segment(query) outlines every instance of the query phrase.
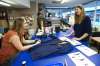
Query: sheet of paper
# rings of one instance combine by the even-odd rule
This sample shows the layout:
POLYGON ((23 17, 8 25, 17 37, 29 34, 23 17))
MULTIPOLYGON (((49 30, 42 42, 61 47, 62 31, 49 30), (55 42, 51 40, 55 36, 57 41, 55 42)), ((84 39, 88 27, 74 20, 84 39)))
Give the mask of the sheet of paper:
POLYGON ((66 37, 59 37, 60 40, 65 41, 66 41, 66 37))
POLYGON ((68 55, 75 64, 77 66, 95 66, 95 65, 92 61, 85 57, 82 53, 78 52, 74 52, 76 53, 72 53, 68 54, 68 55))
POLYGON ((97 54, 97 52, 93 50, 92 49, 87 47, 88 46, 82 45, 81 46, 77 46, 76 48, 86 55, 89 56, 91 56, 97 54))
POLYGON ((65 32, 60 32, 59 35, 63 37, 66 37, 67 36, 65 32))
POLYGON ((43 32, 38 32, 36 35, 38 36, 43 35, 43 32))
POLYGON ((79 45, 83 43, 80 43, 80 42, 76 40, 72 40, 74 46, 75 45, 79 45))
POLYGON ((70 39, 66 37, 59 37, 59 39, 63 41, 67 41, 71 43, 71 44, 75 46, 75 45, 79 45, 82 44, 78 41, 71 39, 70 39))
POLYGON ((67 30, 66 33, 67 36, 71 36, 74 32, 73 28, 71 28, 67 30))

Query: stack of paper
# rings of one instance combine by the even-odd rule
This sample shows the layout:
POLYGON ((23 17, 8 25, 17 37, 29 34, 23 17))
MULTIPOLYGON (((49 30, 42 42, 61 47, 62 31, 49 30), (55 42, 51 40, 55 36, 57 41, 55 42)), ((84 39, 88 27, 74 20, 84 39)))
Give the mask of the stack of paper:
POLYGON ((80 41, 74 40, 72 38, 72 44, 75 45, 79 45, 83 43, 78 42, 80 41))
POLYGON ((97 54, 97 52, 89 48, 84 45, 80 45, 82 46, 77 46, 76 48, 88 56, 91 56, 97 54))
POLYGON ((96 65, 82 54, 79 52, 74 52, 76 53, 72 53, 68 54, 68 55, 75 64, 77 66, 94 66, 96 65))
POLYGON ((71 44, 75 46, 75 45, 79 45, 82 44, 78 41, 71 39, 64 37, 59 37, 59 39, 63 41, 67 41, 71 43, 71 44))

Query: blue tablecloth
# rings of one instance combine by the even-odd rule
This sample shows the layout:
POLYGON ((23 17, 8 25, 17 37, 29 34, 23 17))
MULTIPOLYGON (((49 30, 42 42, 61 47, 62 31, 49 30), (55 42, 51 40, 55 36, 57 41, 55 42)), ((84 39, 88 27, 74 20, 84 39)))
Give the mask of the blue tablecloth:
MULTIPOLYGON (((27 61, 26 66, 54 66, 52 65, 56 66, 61 66, 65 64, 66 63, 68 64, 65 66, 69 65, 67 66, 75 66, 75 62, 74 64, 71 58, 68 58, 70 57, 66 54, 62 54, 54 55, 53 54, 45 57, 38 60, 32 60, 31 56, 30 55, 27 51, 26 51, 19 53, 16 58, 12 61, 12 66, 22 66, 22 61, 26 61, 26 63, 27 61), (67 62, 65 62, 66 59, 67 62), (57 64, 58 64, 59 65, 57 65, 57 64)), ((100 54, 96 54, 92 56, 87 56, 83 53, 77 49, 75 47, 75 45, 73 49, 70 53, 76 52, 80 52, 95 64, 95 66, 100 66, 100 54)), ((43 40, 44 40, 44 39, 43 38, 43 40)))
MULTIPOLYGON (((59 55, 61 54, 57 55, 50 55, 41 59, 37 60, 35 60, 33 61, 31 57, 27 52, 27 51, 23 52, 22 52, 18 54, 18 55, 14 60, 12 64, 12 66, 22 66, 22 61, 26 61, 26 63, 27 61, 26 66, 48 66, 59 63, 65 64, 66 63, 69 65, 67 66, 75 66, 75 65, 71 59, 72 58, 68 58, 70 57, 66 54, 63 54, 59 55), (66 60, 67 62, 64 61, 66 60)), ((100 66, 100 55, 98 54, 94 55, 89 57, 84 54, 81 52, 83 55, 84 55, 90 60, 97 66, 100 66)), ((80 52, 78 49, 74 48, 72 52, 70 53, 77 52, 79 51, 80 52)))

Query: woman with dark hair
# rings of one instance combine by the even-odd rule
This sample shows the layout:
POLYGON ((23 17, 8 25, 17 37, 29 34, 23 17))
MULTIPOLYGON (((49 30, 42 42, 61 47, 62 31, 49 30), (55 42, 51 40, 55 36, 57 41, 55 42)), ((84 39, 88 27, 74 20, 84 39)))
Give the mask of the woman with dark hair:
POLYGON ((4 36, 2 40, 2 46, 0 50, 0 66, 10 66, 9 63, 10 65, 9 60, 15 56, 19 51, 23 51, 27 50, 36 45, 40 43, 40 41, 37 41, 35 44, 27 45, 24 46, 23 43, 27 44, 25 43, 29 44, 27 43, 34 43, 35 41, 34 40, 28 41, 27 42, 24 38, 24 35, 28 28, 28 24, 26 23, 24 23, 24 19, 20 18, 17 18, 15 21, 13 26, 12 29, 7 32, 4 36))
MULTIPOLYGON (((92 33, 91 21, 89 17, 85 15, 85 13, 84 13, 84 8, 83 7, 79 5, 79 6, 77 6, 75 7, 75 24, 74 24, 74 33, 75 33, 75 36, 76 38, 73 39, 78 40, 82 42, 88 42, 89 39, 89 37, 91 34, 92 33)), ((85 43, 85 45, 87 45, 88 46, 88 43, 85 43)), ((83 44, 84 44, 84 43, 83 44)))

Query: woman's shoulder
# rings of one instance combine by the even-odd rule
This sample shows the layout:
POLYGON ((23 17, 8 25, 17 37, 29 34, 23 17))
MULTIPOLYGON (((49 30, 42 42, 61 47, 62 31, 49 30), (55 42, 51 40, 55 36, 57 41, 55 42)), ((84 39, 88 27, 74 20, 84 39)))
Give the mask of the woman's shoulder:
POLYGON ((13 30, 9 30, 8 33, 17 33, 17 32, 13 30))
POLYGON ((83 22, 86 26, 87 24, 90 25, 91 24, 91 20, 89 16, 85 16, 84 22, 83 22))
POLYGON ((91 21, 90 17, 86 15, 84 18, 83 23, 90 23, 91 21))
POLYGON ((87 15, 86 14, 85 19, 89 19, 91 18, 87 15))
POLYGON ((10 36, 17 35, 17 32, 12 30, 9 30, 7 33, 6 32, 4 36, 10 36))

